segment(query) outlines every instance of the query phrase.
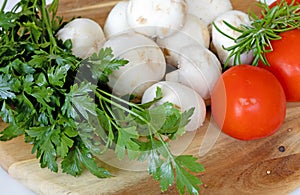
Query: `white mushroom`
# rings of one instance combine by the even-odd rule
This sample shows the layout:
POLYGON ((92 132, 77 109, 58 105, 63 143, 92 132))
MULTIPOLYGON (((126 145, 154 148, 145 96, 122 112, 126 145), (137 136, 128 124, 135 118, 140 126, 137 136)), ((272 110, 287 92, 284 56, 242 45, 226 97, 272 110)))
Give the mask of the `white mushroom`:
POLYGON ((126 12, 128 5, 128 1, 120 1, 112 8, 107 17, 103 28, 106 38, 108 38, 112 36, 127 32, 132 30, 127 23, 126 12))
POLYGON ((208 25, 211 24, 214 19, 219 15, 230 10, 232 10, 232 5, 230 0, 186 0, 187 7, 188 13, 196 16, 203 20, 207 26, 208 25))
POLYGON ((143 95, 142 99, 142 103, 150 102, 156 97, 156 93, 157 87, 161 88, 163 96, 160 100, 152 106, 160 105, 166 102, 172 103, 183 112, 188 110, 192 108, 195 108, 194 112, 191 118, 191 120, 186 126, 186 131, 191 131, 196 130, 203 125, 205 119, 206 113, 206 107, 204 101, 198 93, 192 89, 186 86, 179 83, 168 81, 162 81, 153 85, 146 90, 143 95))
POLYGON ((180 55, 180 50, 184 47, 190 45, 198 44, 203 46, 207 48, 209 47, 210 40, 210 36, 209 31, 207 27, 203 21, 194 15, 188 14, 186 20, 186 22, 181 30, 167 37, 163 38, 157 38, 156 42, 160 47, 164 49, 166 58, 168 64, 175 66, 178 64, 178 55, 180 55))
POLYGON ((182 28, 184 24, 186 15, 186 6, 184 0, 130 0, 127 10, 127 19, 128 25, 132 28, 137 32, 143 34, 152 38, 157 37, 164 37, 169 35, 182 28))
POLYGON ((67 41, 65 40, 71 39, 72 43, 72 53, 76 56, 84 59, 88 57, 92 54, 99 51, 105 41, 105 36, 101 27, 98 23, 90 19, 86 18, 78 18, 73 20, 67 24, 61 29, 58 32, 56 36, 63 41, 67 41))
MULTIPOLYGON (((241 11, 236 10, 232 10, 225 13, 217 17, 214 22, 218 29, 219 29, 224 33, 232 37, 232 38, 236 38, 241 35, 239 32, 233 30, 227 26, 224 22, 225 21, 236 27, 238 27, 242 24, 246 25, 250 25, 249 15, 241 11)), ((221 63, 224 64, 230 53, 230 52, 224 49, 223 47, 227 47, 231 46, 235 44, 234 40, 231 39, 227 37, 221 33, 213 26, 212 29, 212 42, 213 48, 216 52, 221 63)), ((247 64, 251 63, 253 58, 252 53, 253 52, 248 52, 250 53, 245 53, 241 55, 241 63, 243 63, 247 64)), ((233 58, 231 58, 228 64, 228 65, 232 65, 233 63, 233 58)))
MULTIPOLYGON (((161 89, 164 97, 154 104, 153 104, 151 108, 161 105, 166 102, 173 103, 176 108, 183 112, 188 110, 194 107, 194 112, 189 123, 185 127, 186 132, 182 135, 178 134, 176 139, 169 139, 166 135, 161 137, 169 144, 171 153, 175 155, 180 155, 185 152, 190 145, 194 139, 198 129, 202 126, 206 116, 206 107, 203 100, 199 95, 199 94, 192 89, 185 86, 181 84, 168 81, 161 81, 153 85, 148 88, 143 95, 142 99, 142 103, 146 103, 152 101, 156 96, 156 91, 158 86, 161 89)), ((143 171, 147 170, 148 166, 147 161, 141 162, 142 161, 129 160, 126 155, 122 161, 114 157, 116 156, 113 150, 109 150, 101 155, 97 157, 104 162, 120 169, 134 171, 143 171)), ((158 116, 162 118, 164 116, 160 115, 158 116)), ((156 122, 154 116, 153 121, 156 122)))
POLYGON ((166 80, 181 83, 197 91, 204 100, 209 101, 215 83, 221 74, 221 65, 219 61, 215 55, 209 50, 199 45, 195 45, 189 46, 181 49, 181 54, 179 60, 178 69, 167 74, 166 75, 166 80))
POLYGON ((114 55, 117 57, 124 58, 130 62, 118 70, 113 71, 113 73, 109 76, 109 80, 108 84, 111 88, 113 93, 121 96, 129 94, 134 94, 141 97, 145 89, 154 83, 160 81, 164 77, 166 70, 166 64, 164 56, 160 48, 154 41, 147 37, 137 33, 128 33, 113 37, 106 42, 103 47, 108 47, 112 48, 114 55))

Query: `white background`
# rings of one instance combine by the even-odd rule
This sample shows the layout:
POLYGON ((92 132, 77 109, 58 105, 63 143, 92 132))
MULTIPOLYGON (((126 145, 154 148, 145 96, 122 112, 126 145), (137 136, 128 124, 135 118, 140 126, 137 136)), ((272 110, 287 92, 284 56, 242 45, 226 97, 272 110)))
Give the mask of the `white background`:
MULTIPOLYGON (((8 194, 15 195, 34 195, 36 194, 26 188, 8 175, 0 166, 0 195, 10 195, 8 194)), ((8 0, 8 4, 7 8, 10 9, 14 4, 15 0, 8 0)), ((300 188, 297 189, 297 190, 290 194, 293 195, 300 195, 300 188)), ((270 3, 274 1, 275 0, 266 0, 267 3, 270 3)), ((0 0, 0 5, 2 5, 3 0, 0 0)), ((46 1, 49 2, 50 2, 50 0, 46 1)))

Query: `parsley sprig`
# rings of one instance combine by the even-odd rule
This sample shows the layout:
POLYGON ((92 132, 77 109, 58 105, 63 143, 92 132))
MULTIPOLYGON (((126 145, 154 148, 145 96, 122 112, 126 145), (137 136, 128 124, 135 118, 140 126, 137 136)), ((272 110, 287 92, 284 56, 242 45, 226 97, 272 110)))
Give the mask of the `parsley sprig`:
POLYGON ((41 168, 47 167, 54 172, 58 172, 60 166, 63 172, 75 176, 79 176, 85 168, 99 178, 113 177, 96 157, 109 150, 113 150, 121 161, 127 155, 130 160, 148 161, 148 170, 155 180, 159 180, 162 192, 175 183, 181 195, 187 190, 190 194, 198 194, 201 181, 193 174, 205 170, 195 157, 188 155, 175 156, 171 153, 168 143, 164 138, 173 139, 184 133, 184 128, 193 113, 193 108, 182 113, 172 104, 167 102, 159 106, 152 105, 164 95, 158 87, 156 97, 152 102, 144 104, 134 103, 124 97, 118 97, 112 94, 106 85, 108 81, 108 75, 120 67, 126 65, 128 61, 114 57, 113 52, 110 48, 104 48, 87 59, 79 59, 71 53, 72 44, 70 40, 63 43, 55 38, 56 32, 66 24, 61 17, 57 16, 58 0, 54 0, 50 6, 46 7, 45 0, 21 0, 10 12, 4 12, 6 0, 1 8, 0 15, 0 115, 3 121, 10 125, 0 133, 0 141, 9 140, 21 135, 25 136, 24 141, 32 144, 32 151, 40 161, 41 168))
POLYGON ((241 64, 241 55, 244 53, 253 52, 254 59, 252 64, 257 66, 260 59, 264 64, 269 65, 267 60, 265 54, 273 50, 270 41, 282 39, 280 38, 279 33, 295 29, 300 27, 300 4, 298 4, 293 0, 290 4, 283 0, 272 8, 269 7, 267 3, 263 2, 259 2, 257 3, 261 10, 261 15, 257 15, 254 13, 249 13, 249 18, 251 22, 251 25, 241 25, 236 27, 225 21, 224 22, 227 26, 235 31, 240 33, 241 35, 236 38, 234 38, 221 31, 216 24, 213 24, 216 29, 221 33, 227 37, 235 41, 234 45, 224 48, 226 50, 231 52, 224 64, 225 68, 228 64, 229 60, 233 58, 233 65, 241 64))

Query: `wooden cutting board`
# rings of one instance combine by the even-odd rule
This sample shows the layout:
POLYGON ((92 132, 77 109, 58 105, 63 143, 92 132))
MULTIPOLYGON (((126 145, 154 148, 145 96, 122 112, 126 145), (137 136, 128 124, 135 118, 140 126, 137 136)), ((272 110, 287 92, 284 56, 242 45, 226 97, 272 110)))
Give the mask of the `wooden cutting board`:
MULTIPOLYGON (((204 125, 195 133, 187 134, 183 139, 189 140, 189 144, 183 153, 197 155, 200 161, 204 166, 206 171, 198 175, 203 183, 200 194, 287 194, 300 186, 300 103, 288 103, 287 114, 284 125, 273 135, 267 138, 253 141, 239 141, 229 137, 215 129, 211 123, 209 110, 204 125), (286 148, 284 152, 279 150, 280 145, 286 148)), ((46 169, 40 169, 39 163, 31 153, 31 145, 24 143, 22 136, 13 140, 6 142, 0 142, 0 164, 11 176, 19 181, 27 187, 38 194, 52 195, 73 194, 79 195, 112 194, 161 194, 158 184, 148 175, 146 171, 127 171, 138 167, 133 163, 124 170, 112 166, 104 165, 116 176, 108 179, 99 179, 86 172, 81 176, 76 178, 62 173, 53 173, 46 169)), ((61 0, 60 5, 59 14, 67 18, 75 16, 89 17, 97 21, 102 25, 110 9, 118 1, 96 0, 88 0, 84 1, 76 0, 61 0)), ((246 11, 250 9, 258 13, 258 9, 255 5, 255 0, 232 0, 235 9, 246 11)), ((171 187, 171 189, 163 194, 177 194, 175 187, 171 187)), ((4 128, 6 124, 0 122, 0 131, 4 128)), ((174 151, 179 149, 174 147, 174 151)))

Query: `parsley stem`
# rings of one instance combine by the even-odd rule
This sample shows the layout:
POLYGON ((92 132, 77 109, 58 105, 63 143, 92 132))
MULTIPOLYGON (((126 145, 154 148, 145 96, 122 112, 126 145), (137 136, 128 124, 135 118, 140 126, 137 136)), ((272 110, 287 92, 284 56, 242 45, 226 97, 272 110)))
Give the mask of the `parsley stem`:
POLYGON ((51 44, 50 51, 51 54, 53 54, 55 49, 57 48, 57 42, 53 34, 52 27, 50 23, 51 21, 49 15, 48 9, 47 9, 45 0, 42 0, 42 5, 40 9, 42 16, 42 20, 43 22, 46 26, 46 30, 48 34, 51 44))
MULTIPOLYGON (((102 93, 125 104, 136 108, 143 111, 143 108, 142 108, 137 105, 122 99, 118 97, 104 91, 100 89, 99 88, 96 92, 96 93, 98 97, 99 98, 107 102, 108 102, 114 106, 115 106, 136 117, 142 121, 149 126, 149 131, 150 140, 153 141, 153 134, 157 136, 162 144, 169 157, 172 161, 174 164, 175 162, 174 157, 169 148, 164 140, 162 136, 152 124, 147 119, 133 111, 123 106, 116 102, 101 95, 100 93, 102 93)), ((118 129, 118 126, 115 127, 118 129)), ((112 123, 115 125, 117 124, 112 123)))
MULTIPOLYGON (((147 122, 143 117, 129 109, 116 102, 111 100, 112 99, 109 99, 102 95, 98 92, 96 90, 96 93, 99 99, 101 99, 122 110, 123 110, 132 115, 139 118, 141 120, 145 122, 147 122)), ((118 99, 116 100, 121 100, 121 102, 126 104, 130 106, 132 105, 136 108, 143 109, 141 108, 136 105, 134 105, 127 101, 123 100, 122 99, 112 95, 113 94, 110 94, 99 89, 97 90, 100 91, 108 95, 113 98, 118 99)))
MULTIPOLYGON (((99 95, 102 96, 100 93, 101 93, 110 97, 113 99, 114 99, 131 107, 133 107, 139 110, 143 110, 141 107, 136 104, 130 102, 116 96, 114 96, 114 95, 107 92, 103 90, 99 89, 96 89, 100 92, 99 95)), ((111 102, 113 101, 106 98, 107 101, 111 102)))
POLYGON ((96 93, 98 97, 99 98, 107 102, 108 102, 114 106, 115 106, 136 117, 142 121, 150 127, 150 133, 149 131, 150 139, 153 140, 153 134, 154 134, 159 137, 160 143, 161 141, 165 149, 170 156, 172 156, 172 159, 174 159, 168 147, 165 142, 160 133, 158 133, 155 127, 146 119, 144 117, 129 109, 116 102, 101 95, 100 92, 108 96, 121 102, 127 104, 125 105, 131 106, 138 109, 143 111, 143 108, 142 108, 137 105, 122 99, 118 97, 104 91, 100 89, 99 88, 96 92, 96 93))
MULTIPOLYGON (((111 116, 106 112, 103 112, 105 116, 108 120, 109 121, 109 125, 110 127, 107 129, 111 132, 108 133, 111 135, 113 135, 113 132, 109 130, 111 130, 111 126, 113 126, 119 131, 119 127, 116 123, 111 117, 116 118, 111 110, 109 106, 106 105, 106 102, 104 102, 100 100, 99 102, 100 106, 103 109, 101 110, 105 110, 108 109, 111 115, 111 116)), ((113 138, 109 136, 105 136, 105 140, 103 136, 102 139, 105 143, 105 150, 102 152, 105 152, 107 148, 109 148, 111 146, 113 138)))
POLYGON ((118 120, 112 120, 111 117, 115 119, 117 118, 113 112, 110 106, 108 106, 106 100, 105 102, 101 101, 99 101, 101 106, 102 110, 106 110, 110 113, 109 114, 106 112, 104 112, 105 116, 109 119, 110 123, 117 129, 119 129, 119 125, 121 124, 117 124, 118 122, 118 120))

